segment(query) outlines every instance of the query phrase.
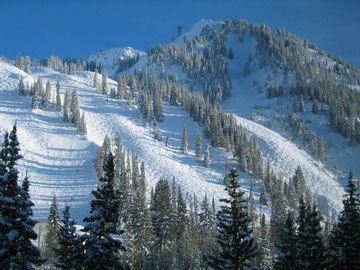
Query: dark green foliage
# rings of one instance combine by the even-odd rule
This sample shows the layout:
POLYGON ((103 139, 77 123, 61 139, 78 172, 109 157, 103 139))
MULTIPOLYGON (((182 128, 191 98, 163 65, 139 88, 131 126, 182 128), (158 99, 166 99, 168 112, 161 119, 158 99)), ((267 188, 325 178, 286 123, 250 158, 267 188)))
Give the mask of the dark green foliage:
POLYGON ((220 247, 220 253, 212 255, 208 258, 208 262, 211 269, 234 269, 239 270, 254 267, 249 260, 257 254, 257 249, 254 245, 254 240, 252 236, 252 230, 248 228, 251 221, 247 213, 248 205, 248 201, 245 197, 245 192, 241 191, 235 168, 232 168, 230 173, 225 178, 226 191, 228 192, 229 198, 219 200, 224 203, 217 215, 218 221, 217 228, 218 232, 216 236, 220 247))
POLYGON ((89 217, 84 218, 85 225, 83 230, 86 234, 82 238, 84 242, 85 256, 84 265, 86 269, 122 269, 123 265, 119 257, 119 252, 125 249, 118 237, 122 232, 115 227, 119 219, 119 213, 120 197, 117 190, 114 189, 114 178, 115 174, 114 167, 114 157, 110 152, 104 162, 104 176, 99 178, 99 183, 96 190, 92 192, 93 196, 95 197, 91 202, 91 208, 89 217))
POLYGON ((289 212, 284 226, 281 233, 281 239, 279 242, 278 247, 279 253, 276 259, 274 266, 274 270, 294 270, 298 269, 297 262, 297 250, 296 225, 292 213, 289 212))
POLYGON ((171 269, 173 265, 174 261, 174 244, 172 240, 175 237, 174 232, 174 225, 175 215, 174 210, 172 206, 171 199, 170 187, 168 181, 164 179, 160 179, 156 186, 154 194, 152 198, 151 207, 151 211, 152 221, 154 232, 154 257, 156 265, 160 267, 159 269, 171 269))
POLYGON ((330 246, 327 253, 327 262, 329 269, 337 269, 341 270, 346 269, 360 269, 360 235, 359 231, 360 217, 360 201, 357 193, 358 191, 353 181, 351 172, 350 171, 346 194, 343 201, 344 208, 340 214, 338 224, 333 231, 332 237, 330 240, 330 246))
POLYGON ((83 269, 83 262, 85 258, 84 255, 82 241, 79 236, 76 232, 75 221, 70 218, 70 206, 65 206, 63 214, 62 223, 58 232, 58 240, 59 248, 55 250, 56 256, 56 267, 63 270, 79 270, 83 269))
POLYGON ((0 269, 17 269, 21 270, 28 269, 35 269, 34 264, 41 264, 40 254, 40 250, 30 242, 38 237, 33 229, 35 222, 32 218, 32 209, 33 204, 30 199, 29 192, 29 184, 27 176, 23 181, 22 188, 18 184, 18 172, 16 167, 18 160, 22 158, 19 152, 19 143, 17 139, 17 128, 15 124, 11 133, 5 132, 4 139, 0 153, 0 269))

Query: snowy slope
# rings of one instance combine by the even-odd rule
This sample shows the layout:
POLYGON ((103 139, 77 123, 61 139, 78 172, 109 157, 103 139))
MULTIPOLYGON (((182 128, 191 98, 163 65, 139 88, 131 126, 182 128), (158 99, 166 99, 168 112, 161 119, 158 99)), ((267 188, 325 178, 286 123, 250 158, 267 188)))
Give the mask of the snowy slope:
POLYGON ((145 53, 141 51, 134 49, 130 47, 125 47, 123 48, 113 48, 101 51, 93 54, 87 57, 86 60, 90 62, 92 61, 102 65, 107 71, 110 77, 114 76, 117 70, 119 62, 132 58, 135 58, 139 54, 140 58, 145 56, 145 53))
MULTIPOLYGON (((242 43, 234 34, 228 34, 226 43, 227 48, 232 48, 235 56, 233 60, 228 60, 228 68, 232 77, 232 96, 222 104, 225 111, 236 114, 238 122, 246 128, 250 133, 258 139, 265 161, 270 163, 275 171, 284 175, 286 180, 291 178, 299 164, 304 172, 308 186, 326 212, 337 213, 342 209, 342 197, 344 193, 345 178, 348 170, 354 170, 356 175, 360 175, 360 166, 356 155, 360 154, 360 147, 349 149, 346 145, 346 140, 342 140, 340 135, 330 132, 325 119, 316 119, 320 116, 302 115, 301 117, 311 123, 310 127, 329 142, 331 140, 334 147, 329 149, 329 162, 325 165, 315 160, 308 154, 292 142, 288 140, 286 132, 281 130, 275 119, 280 114, 275 111, 278 104, 281 116, 287 115, 292 101, 284 99, 279 102, 275 99, 265 99, 265 84, 282 85, 287 92, 295 78, 291 71, 286 78, 282 73, 274 74, 270 67, 260 68, 255 60, 250 63, 250 76, 244 76, 244 66, 250 55, 255 59, 256 47, 256 38, 245 37, 242 43), (270 128, 248 120, 258 113, 255 118, 270 128), (340 170, 335 169, 335 164, 340 170)), ((212 27, 219 24, 210 20, 202 20, 172 43, 181 47, 185 36, 188 41, 201 33, 202 28, 208 25, 212 27)), ((187 83, 188 79, 180 67, 165 61, 165 69, 164 74, 177 74, 182 83, 187 83)), ((156 65, 147 66, 147 71, 159 75, 159 71, 156 65)), ((143 69, 145 62, 138 62, 132 69, 143 69)), ((310 103, 305 106, 310 107, 310 103)))
MULTIPOLYGON (((153 128, 140 125, 139 120, 139 112, 135 105, 129 106, 123 101, 108 99, 90 86, 93 79, 94 73, 90 72, 76 72, 70 75, 58 73, 48 68, 41 67, 32 70, 33 79, 42 76, 44 83, 49 80, 54 90, 56 81, 60 81, 62 97, 66 89, 77 89, 79 100, 80 110, 85 111, 88 135, 84 136, 78 134, 73 126, 62 121, 61 114, 51 109, 30 109, 30 97, 18 97, 16 88, 18 75, 23 73, 7 64, 0 62, 0 76, 7 79, 0 91, 0 123, 1 131, 9 130, 16 120, 18 124, 20 146, 24 156, 19 167, 22 177, 28 171, 31 183, 30 193, 35 204, 35 216, 40 219, 47 216, 53 193, 57 196, 61 209, 65 201, 72 206, 72 212, 78 221, 88 214, 89 207, 88 203, 92 198, 90 192, 96 187, 97 179, 93 165, 93 161, 97 146, 102 144, 105 135, 114 136, 116 131, 120 132, 123 138, 125 148, 132 150, 139 156, 139 161, 145 161, 146 171, 149 188, 154 186, 162 176, 171 180, 173 176, 186 193, 196 193, 200 201, 204 195, 213 196, 218 199, 225 195, 222 182, 226 162, 233 165, 232 155, 219 149, 211 149, 211 156, 213 163, 210 169, 205 168, 200 161, 196 159, 194 151, 197 133, 202 131, 181 108, 164 103, 165 121, 159 124, 163 137, 169 136, 168 146, 153 139, 153 128), (187 125, 189 137, 192 143, 191 149, 188 154, 183 154, 180 149, 182 135, 183 124, 187 125)), ((252 179, 246 175, 241 175, 244 186, 248 191, 253 184, 252 179)), ((259 192, 259 183, 253 189, 256 198, 259 192)), ((109 85, 115 85, 115 81, 109 80, 109 85)), ((203 145, 208 141, 204 140, 203 145)))

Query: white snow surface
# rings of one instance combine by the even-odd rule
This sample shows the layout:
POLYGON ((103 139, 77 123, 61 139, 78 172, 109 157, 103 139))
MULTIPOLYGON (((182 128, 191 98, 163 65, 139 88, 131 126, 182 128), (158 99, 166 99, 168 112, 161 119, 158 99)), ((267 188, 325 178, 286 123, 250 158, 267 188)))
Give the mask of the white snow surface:
MULTIPOLYGON (((59 207, 63 208, 65 202, 70 205, 72 214, 79 223, 89 213, 89 203, 92 198, 91 191, 96 188, 97 178, 93 164, 93 160, 98 146, 102 144, 104 136, 109 135, 112 139, 117 131, 122 135, 124 147, 133 151, 139 156, 139 161, 145 162, 147 180, 150 188, 155 186, 156 182, 162 177, 170 180, 175 177, 177 184, 182 187, 184 193, 196 194, 200 202, 206 193, 210 198, 214 196, 216 200, 225 196, 225 192, 222 181, 226 163, 236 165, 232 159, 232 155, 220 149, 211 148, 211 154, 212 164, 210 169, 205 168, 200 160, 196 159, 194 151, 197 133, 202 129, 180 108, 164 103, 165 121, 158 124, 164 139, 161 143, 153 138, 153 127, 145 127, 139 123, 139 111, 136 105, 127 105, 125 101, 108 99, 90 86, 94 76, 94 72, 75 72, 71 74, 61 74, 45 67, 33 68, 31 76, 27 75, 29 80, 42 76, 44 84, 49 80, 52 86, 54 96, 56 81, 60 82, 62 99, 66 89, 76 89, 78 94, 80 110, 85 112, 88 135, 84 136, 77 133, 75 126, 63 122, 61 113, 51 108, 39 109, 30 109, 31 98, 27 96, 19 96, 17 92, 18 78, 23 72, 8 64, 0 61, 0 72, 1 84, 0 93, 0 134, 10 130, 16 120, 21 151, 24 157, 19 163, 20 178, 22 179, 27 171, 31 185, 30 190, 31 198, 35 204, 34 211, 35 217, 39 219, 47 217, 53 194, 57 196, 59 207), (186 124, 192 145, 188 154, 184 154, 180 150, 183 126, 186 124), (165 139, 169 135, 168 147, 165 147, 165 139)), ((255 197, 259 196, 260 184, 253 184, 253 180, 246 174, 240 174, 245 190, 249 190, 252 184, 255 197)), ((115 86, 115 82, 109 79, 109 86, 115 86)), ((208 141, 204 138, 203 143, 203 149, 208 141)))
MULTIPOLYGON (((342 136, 330 131, 325 119, 316 119, 321 116, 314 116, 310 112, 301 116, 305 120, 313 121, 315 123, 308 126, 318 134, 323 136, 327 142, 333 145, 329 150, 329 161, 325 165, 317 161, 294 143, 285 137, 286 132, 281 130, 275 119, 276 114, 277 99, 265 99, 266 83, 278 86, 282 85, 286 93, 294 80, 294 75, 290 72, 286 78, 280 70, 280 74, 275 74, 267 67, 260 69, 256 61, 256 40, 252 37, 245 37, 244 42, 240 42, 236 36, 230 33, 227 38, 227 48, 233 47, 234 55, 234 60, 228 60, 228 68, 232 77, 232 96, 222 104, 225 111, 234 114, 239 123, 245 127, 250 133, 258 139, 265 162, 270 162, 272 168, 278 173, 284 176, 285 181, 292 177, 298 165, 302 168, 308 186, 326 214, 336 214, 341 211, 346 177, 349 170, 355 171, 356 175, 360 175, 360 166, 357 156, 360 152, 360 147, 350 148, 346 146, 346 140, 342 139, 342 136), (250 54, 254 60, 250 63, 250 75, 244 77, 244 66, 250 54), (264 125, 248 120, 256 113, 260 113, 256 120, 261 120, 264 125), (253 85, 255 80, 258 85, 253 85), (337 166, 340 170, 335 169, 337 166)), ((184 35, 188 41, 196 37, 206 25, 213 27, 220 23, 209 20, 201 20, 188 31, 175 40, 172 44, 179 46, 183 45, 184 35)), ((283 116, 287 114, 292 101, 285 98, 278 103, 283 116)), ((178 70, 182 71, 179 66, 165 63, 164 74, 174 74, 178 70)), ((187 83, 187 75, 180 71, 177 75, 182 83, 187 83)), ((147 70, 158 75, 159 73, 155 65, 149 65, 147 70)), ((145 61, 136 63, 136 69, 145 68, 145 61)), ((311 104, 307 104, 308 111, 311 111, 311 104)))

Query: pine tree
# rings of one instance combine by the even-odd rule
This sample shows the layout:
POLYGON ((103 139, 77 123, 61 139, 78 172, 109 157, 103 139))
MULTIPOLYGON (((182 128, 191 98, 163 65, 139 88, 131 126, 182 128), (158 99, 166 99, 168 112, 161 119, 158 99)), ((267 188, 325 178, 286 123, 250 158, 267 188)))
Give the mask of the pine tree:
POLYGON ((291 212, 289 212, 285 223, 281 233, 281 238, 278 245, 278 249, 279 253, 276 259, 274 266, 274 270, 294 270, 299 269, 297 265, 297 250, 296 229, 295 224, 293 216, 291 212))
POLYGON ((343 203, 344 207, 340 214, 338 224, 333 231, 332 244, 329 248, 327 256, 327 261, 329 265, 329 269, 337 269, 341 270, 346 269, 360 269, 360 233, 358 227, 360 223, 360 203, 357 189, 353 181, 352 171, 350 172, 347 187, 347 192, 344 197, 343 203))
POLYGON ((183 135, 182 140, 181 151, 182 149, 183 153, 186 153, 188 151, 189 145, 189 139, 187 134, 186 125, 184 124, 183 131, 183 135))
POLYGON ((6 132, 0 153, 0 252, 0 269, 16 269, 20 270, 25 269, 34 269, 33 264, 41 264, 40 254, 40 250, 30 242, 35 240, 37 236, 33 229, 35 221, 31 219, 33 202, 32 204, 29 194, 29 182, 26 176, 21 187, 18 184, 18 172, 16 167, 18 160, 22 158, 19 152, 19 143, 17 137, 17 128, 15 124, 11 133, 6 132))
POLYGON ((266 190, 264 182, 262 182, 262 185, 260 197, 259 199, 260 203, 265 204, 263 205, 268 205, 267 195, 266 194, 266 190))
POLYGON ((115 174, 114 167, 114 157, 110 152, 105 160, 103 168, 104 172, 104 176, 99 178, 99 183, 96 190, 92 191, 93 196, 95 197, 91 202, 91 208, 89 217, 84 218, 85 225, 83 230, 86 234, 82 238, 84 242, 85 256, 83 263, 86 269, 100 270, 111 269, 123 269, 123 265, 119 257, 119 252, 125 249, 118 237, 122 232, 115 227, 119 219, 119 209, 120 201, 118 191, 114 189, 114 178, 115 174))
POLYGON ((105 68, 102 73, 102 85, 101 85, 102 87, 101 88, 102 94, 107 95, 108 93, 108 89, 107 82, 108 74, 105 68))
POLYGON ((60 92, 60 85, 59 81, 57 81, 56 88, 56 109, 59 111, 61 111, 62 107, 60 92))
POLYGON ((57 200, 55 195, 54 194, 53 198, 49 213, 47 225, 46 227, 45 246, 43 253, 43 257, 47 260, 47 263, 51 265, 55 263, 55 251, 59 246, 58 239, 58 235, 60 227, 60 215, 58 209, 57 200))
POLYGON ((23 76, 20 76, 19 81, 18 90, 18 94, 21 96, 25 95, 25 91, 24 78, 23 76))
POLYGON ((254 245, 254 239, 252 236, 252 232, 249 228, 250 219, 247 212, 248 205, 248 201, 245 197, 245 192, 241 191, 239 182, 237 176, 236 169, 233 167, 230 172, 225 178, 226 190, 230 198, 222 199, 219 200, 224 203, 217 215, 218 220, 217 229, 218 232, 216 236, 220 246, 220 250, 219 254, 213 254, 208 258, 208 262, 211 269, 232 269, 241 270, 253 267, 252 263, 250 261, 257 253, 257 249, 254 245))
POLYGON ((207 143, 204 157, 204 162, 203 160, 204 165, 206 168, 210 168, 211 163, 210 154, 210 145, 208 144, 207 143))
POLYGON ((157 269, 172 269, 173 263, 173 259, 174 253, 172 239, 174 239, 173 229, 174 223, 174 214, 171 202, 171 198, 170 187, 168 181, 164 179, 160 179, 156 185, 151 204, 152 222, 154 230, 154 248, 153 253, 154 259, 159 268, 157 269))
POLYGON ((59 230, 58 234, 58 238, 59 248, 55 250, 56 258, 56 267, 63 270, 78 270, 83 269, 82 263, 85 258, 84 256, 82 242, 80 236, 76 232, 75 221, 70 219, 70 206, 65 206, 63 213, 62 223, 59 230))
POLYGON ((260 256, 259 264, 260 268, 264 270, 269 270, 273 269, 273 265, 272 260, 270 247, 268 235, 269 231, 269 227, 266 221, 266 220, 264 213, 261 217, 260 224, 260 230, 258 242, 259 248, 259 258, 260 256))
POLYGON ((154 135, 154 138, 159 141, 162 141, 162 137, 161 130, 160 131, 159 127, 156 127, 154 135))
POLYGON ((69 118, 71 123, 76 124, 80 122, 79 101, 78 103, 78 100, 77 91, 78 90, 74 89, 71 94, 70 111, 70 115, 71 117, 69 118))
POLYGON ((43 103, 44 101, 44 106, 47 107, 48 107, 51 101, 51 86, 49 81, 47 81, 45 91, 44 99, 43 103))
POLYGON ((153 93, 153 110, 154 116, 156 120, 156 121, 163 122, 164 116, 162 99, 161 95, 160 90, 156 88, 153 93))
POLYGON ((202 157, 202 142, 200 133, 199 132, 197 136, 196 149, 196 157, 199 159, 203 158, 202 157))
POLYGON ((68 88, 65 93, 63 108, 63 118, 65 122, 70 122, 71 120, 71 100, 72 102, 71 94, 68 88))
POLYGON ((35 86, 32 93, 31 108, 34 109, 38 109, 39 105, 39 93, 36 87, 35 86))

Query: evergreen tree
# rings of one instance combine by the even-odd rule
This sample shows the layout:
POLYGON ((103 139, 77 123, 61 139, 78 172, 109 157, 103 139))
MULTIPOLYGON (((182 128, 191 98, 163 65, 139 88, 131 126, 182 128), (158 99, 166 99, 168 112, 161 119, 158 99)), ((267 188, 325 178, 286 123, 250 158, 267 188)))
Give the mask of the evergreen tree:
POLYGON ((203 158, 202 157, 202 141, 200 133, 199 132, 197 136, 196 149, 196 157, 199 159, 203 158))
POLYGON ((154 248, 153 252, 154 260, 158 268, 156 269, 173 269, 174 257, 173 241, 174 237, 174 232, 173 228, 174 224, 174 214, 171 199, 170 187, 168 181, 164 179, 160 179, 160 181, 156 184, 155 191, 153 195, 151 205, 152 221, 154 232, 154 248))
POLYGON ((63 213, 62 223, 59 230, 58 234, 58 238, 59 248, 55 250, 56 258, 56 267, 63 270, 79 270, 84 268, 82 264, 85 258, 84 256, 82 242, 79 235, 76 232, 75 221, 70 219, 70 206, 65 206, 63 213))
POLYGON ((49 106, 49 105, 51 102, 51 86, 49 81, 47 81, 45 91, 44 100, 43 102, 45 107, 49 106))
POLYGON ((260 256, 259 264, 260 268, 264 270, 269 270, 273 269, 273 265, 272 260, 270 246, 268 237, 269 227, 266 221, 266 219, 264 213, 261 217, 260 224, 260 230, 258 242, 259 246, 259 258, 260 256))
POLYGON ((56 109, 59 111, 61 111, 62 106, 60 92, 60 85, 59 81, 57 81, 56 88, 56 109))
POLYGON ((182 149, 183 153, 186 153, 188 151, 189 145, 189 139, 187 134, 186 125, 184 124, 183 131, 183 135, 182 140, 181 151, 182 149))
POLYGON ((107 95, 108 93, 108 89, 107 82, 108 74, 105 68, 102 73, 102 81, 101 88, 102 94, 107 95))
POLYGON ((160 90, 156 88, 153 93, 153 110, 154 116, 156 120, 156 121, 163 122, 164 116, 162 99, 161 95, 160 90))
POLYGON ((344 197, 343 203, 344 207, 340 214, 338 224, 334 229, 331 243, 327 256, 327 260, 329 269, 337 269, 341 270, 346 269, 360 269, 360 233, 358 227, 360 223, 360 203, 357 189, 353 181, 352 171, 350 172, 347 187, 347 192, 344 197))
POLYGON ((70 111, 70 115, 71 117, 69 118, 71 123, 79 125, 80 119, 79 104, 78 100, 77 91, 78 90, 74 89, 71 94, 70 111))
POLYGON ((7 131, 4 136, 4 140, 0 152, 0 269, 12 269, 16 270, 31 269, 35 269, 32 264, 41 264, 40 253, 39 249, 30 242, 35 240, 37 236, 33 229, 35 221, 31 219, 33 202, 32 204, 29 194, 29 183, 26 176, 21 187, 18 184, 18 172, 16 167, 18 160, 22 158, 19 152, 19 143, 17 137, 17 128, 15 123, 10 134, 7 131))
POLYGON ((108 269, 123 269, 123 265, 119 257, 119 252, 125 249, 118 237, 122 232, 115 227, 119 219, 119 209, 120 201, 118 191, 114 189, 114 178, 115 174, 114 167, 114 160, 113 156, 110 152, 105 160, 103 169, 104 171, 104 176, 99 178, 99 183, 96 190, 92 191, 93 196, 95 197, 91 202, 91 208, 89 217, 84 218, 85 225, 83 230, 86 234, 82 238, 84 242, 85 256, 85 260, 82 262, 86 269, 99 269, 103 270, 108 269))
POLYGON ((210 145, 208 144, 207 143, 204 157, 204 161, 203 162, 205 167, 208 168, 209 168, 211 164, 210 153, 210 145))
POLYGON ((71 104, 72 100, 70 92, 68 88, 65 93, 63 108, 63 118, 65 122, 70 122, 71 120, 71 104))
POLYGON ((161 130, 160 131, 159 127, 156 127, 155 131, 154 138, 159 141, 162 141, 162 137, 161 130))
POLYGON ((31 107, 33 109, 38 109, 39 103, 39 93, 36 87, 34 87, 33 90, 32 94, 31 107))
POLYGON ((53 198, 49 213, 46 229, 45 243, 45 247, 43 251, 43 257, 47 260, 47 264, 51 265, 55 263, 55 250, 60 247, 59 246, 58 239, 58 235, 60 228, 60 215, 58 209, 57 200, 55 195, 54 194, 53 198))
POLYGON ((264 182, 262 182, 262 185, 260 197, 259 199, 260 203, 265 204, 263 205, 268 205, 267 195, 266 194, 266 190, 264 182))
POLYGON ((219 200, 224 203, 217 215, 218 220, 217 229, 218 227, 217 239, 220 246, 220 250, 219 254, 213 254, 208 258, 208 262, 211 269, 234 269, 238 270, 247 269, 254 267, 250 261, 257 253, 257 249, 254 245, 254 239, 252 236, 252 232, 249 228, 250 219, 247 212, 248 206, 248 201, 245 197, 245 192, 241 191, 239 182, 237 176, 236 169, 233 167, 230 172, 225 178, 226 190, 230 198, 222 199, 219 200))
POLYGON ((274 266, 274 270, 294 270, 299 269, 297 265, 297 250, 296 229, 295 224, 293 216, 291 212, 289 212, 284 226, 282 229, 281 238, 278 245, 278 249, 279 253, 276 259, 274 266))
POLYGON ((18 91, 19 95, 21 96, 25 95, 25 91, 24 78, 23 76, 20 76, 19 80, 18 91))

